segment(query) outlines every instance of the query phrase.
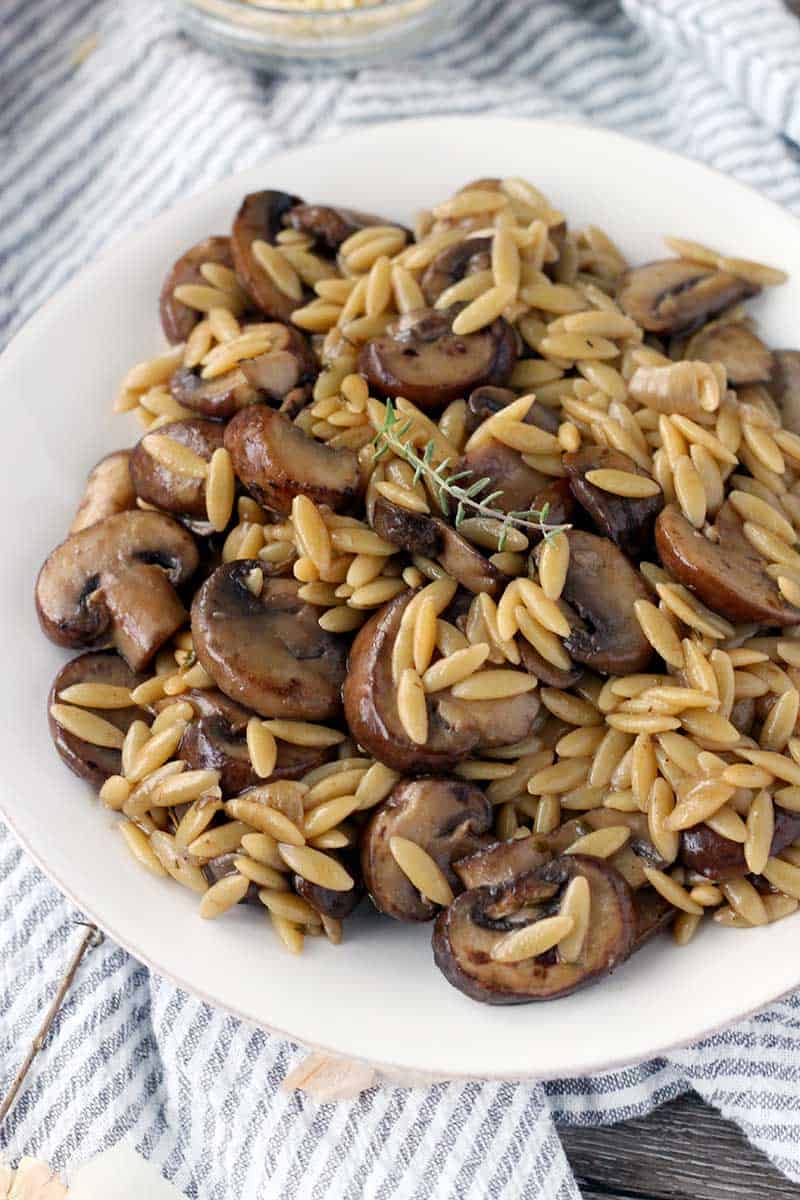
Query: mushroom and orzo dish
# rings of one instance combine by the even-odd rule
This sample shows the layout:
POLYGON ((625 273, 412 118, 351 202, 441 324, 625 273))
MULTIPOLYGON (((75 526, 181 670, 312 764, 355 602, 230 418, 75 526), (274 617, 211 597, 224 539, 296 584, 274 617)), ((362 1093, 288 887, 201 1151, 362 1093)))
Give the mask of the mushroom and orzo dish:
POLYGON ((201 916, 216 917, 240 902, 265 910, 290 951, 319 933, 335 943, 365 890, 377 911, 401 921, 432 922, 434 960, 451 984, 482 1001, 509 1003, 560 997, 612 970, 667 925, 680 945, 691 939, 706 912, 722 927, 754 927, 792 914, 800 899, 800 352, 767 348, 743 305, 783 273, 670 238, 673 257, 633 269, 600 229, 573 230, 536 188, 519 179, 480 179, 417 218, 415 228, 271 190, 246 196, 228 236, 211 237, 186 251, 168 272, 159 303, 170 350, 128 372, 116 408, 139 417, 144 436, 95 466, 68 537, 44 562, 35 593, 43 632, 57 644, 84 651, 59 671, 49 701, 56 749, 116 813, 127 847, 145 867, 198 893, 201 916))

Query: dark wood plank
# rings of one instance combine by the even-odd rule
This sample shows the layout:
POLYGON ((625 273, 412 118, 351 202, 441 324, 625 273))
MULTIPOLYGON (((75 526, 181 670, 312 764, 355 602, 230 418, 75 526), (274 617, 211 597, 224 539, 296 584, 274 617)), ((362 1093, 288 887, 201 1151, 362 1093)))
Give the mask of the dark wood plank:
POLYGON ((646 1118, 597 1129, 562 1128, 559 1133, 585 1200, 800 1200, 800 1187, 781 1176, 761 1153, 749 1145, 736 1126, 722 1118, 696 1096, 687 1095, 660 1108, 646 1118))

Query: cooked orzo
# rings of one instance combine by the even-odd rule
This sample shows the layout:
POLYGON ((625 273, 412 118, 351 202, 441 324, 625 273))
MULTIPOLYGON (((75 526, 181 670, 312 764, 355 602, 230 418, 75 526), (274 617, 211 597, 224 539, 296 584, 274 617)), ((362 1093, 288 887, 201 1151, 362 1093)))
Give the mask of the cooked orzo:
POLYGON ((84 651, 58 672, 49 701, 50 727, 58 752, 116 814, 131 855, 150 872, 199 894, 198 915, 215 920, 243 903, 295 953, 309 935, 335 942, 366 890, 377 911, 400 921, 433 922, 434 961, 451 983, 479 1001, 508 1003, 559 997, 610 972, 662 928, 683 946, 709 918, 724 928, 752 928, 791 915, 800 899, 800 352, 768 348, 744 305, 783 273, 677 238, 667 243, 679 256, 635 268, 598 228, 576 229, 534 185, 512 178, 477 180, 405 224, 268 190, 245 197, 229 236, 211 237, 186 251, 168 271, 159 302, 168 350, 128 371, 115 407, 140 421, 142 438, 94 467, 68 538, 44 562, 35 593, 43 632, 57 644, 84 651))

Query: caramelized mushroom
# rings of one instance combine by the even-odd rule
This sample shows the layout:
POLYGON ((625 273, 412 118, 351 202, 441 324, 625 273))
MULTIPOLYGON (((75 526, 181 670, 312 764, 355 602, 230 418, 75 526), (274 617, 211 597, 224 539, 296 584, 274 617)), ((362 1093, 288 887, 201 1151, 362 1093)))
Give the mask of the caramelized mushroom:
POLYGON ((323 205, 301 203, 290 209, 285 220, 290 227, 313 237, 318 249, 329 254, 335 255, 342 243, 355 233, 364 228, 385 223, 381 217, 347 208, 323 205))
POLYGON ((289 415, 295 415, 310 397, 317 374, 317 365, 308 340, 300 331, 283 325, 276 325, 269 351, 252 359, 241 361, 240 368, 245 378, 258 392, 259 398, 292 411, 289 415))
POLYGON ((740 517, 727 501, 718 512, 716 523, 719 537, 715 544, 693 527, 674 505, 667 506, 659 516, 656 525, 656 542, 662 564, 682 583, 693 591, 713 610, 734 622, 755 621, 768 626, 788 626, 800 623, 800 610, 788 604, 764 569, 764 560, 745 538, 740 517))
POLYGON ((574 686, 582 677, 585 669, 579 664, 574 664, 572 668, 568 670, 560 668, 549 662, 524 638, 518 638, 517 643, 523 667, 528 673, 537 677, 541 682, 547 686, 566 690, 574 686))
POLYGON ((744 321, 713 323, 695 333, 684 349, 683 357, 688 360, 722 363, 726 370, 728 383, 734 387, 768 382, 772 374, 773 358, 769 349, 744 321))
MULTIPOLYGON (((220 771, 220 786, 224 796, 232 796, 266 781, 257 776, 252 767, 246 741, 246 724, 254 714, 216 689, 203 689, 181 694, 180 699, 191 703, 196 715, 185 730, 178 753, 193 769, 214 769, 220 771)), ((298 746, 277 740, 277 763, 268 780, 298 779, 331 758, 331 749, 298 746)))
POLYGON ((170 390, 173 398, 186 408, 208 417, 227 419, 242 409, 256 402, 259 397, 258 390, 246 377, 241 367, 237 366, 223 375, 209 380, 203 379, 199 368, 180 367, 171 377, 170 390))
POLYGON ((129 467, 131 452, 127 450, 119 450, 101 459, 88 476, 84 494, 69 531, 73 535, 108 516, 130 510, 136 506, 136 494, 131 478, 129 467))
POLYGON ((669 259, 650 263, 628 271, 621 278, 618 297, 622 309, 646 331, 656 333, 675 333, 693 329, 739 301, 757 294, 761 290, 747 281, 712 267, 679 259, 669 259))
POLYGON ((629 957, 635 944, 637 918, 630 890, 620 875, 603 860, 577 855, 559 857, 500 885, 465 892, 437 917, 433 938, 434 961, 452 985, 474 999, 494 1004, 509 1004, 552 999, 568 994, 611 972, 629 957), (491 953, 506 933, 557 911, 563 890, 576 875, 586 877, 590 890, 590 920, 580 958, 575 964, 560 961, 557 952, 508 964, 493 958, 491 953))
POLYGON ((209 281, 203 276, 201 269, 205 263, 215 263, 232 269, 233 263, 230 238, 226 237, 209 237, 195 245, 176 261, 164 281, 161 291, 159 305, 162 328, 167 339, 172 345, 185 341, 201 317, 201 313, 176 299, 174 293, 176 287, 189 284, 210 287, 209 281))
POLYGON ((492 821, 492 806, 481 789, 461 780, 429 777, 400 782, 372 816, 362 835, 361 858, 364 880, 374 904, 382 912, 399 920, 412 921, 428 921, 435 916, 439 906, 419 892, 397 864, 391 852, 390 841, 395 836, 403 837, 422 847, 440 867, 453 890, 458 890, 459 882, 452 868, 453 863, 482 844, 492 821))
POLYGON ((546 836, 532 835, 524 838, 516 838, 482 847, 463 858, 453 863, 453 868, 465 890, 486 887, 492 887, 509 882, 551 860, 554 856, 546 836))
POLYGON ((115 646, 133 670, 141 670, 165 641, 184 623, 186 613, 174 588, 187 580, 198 566, 199 556, 193 537, 173 519, 159 513, 134 510, 114 515, 72 535, 52 552, 42 567, 36 585, 36 604, 41 627, 49 640, 66 647, 115 646))
POLYGON ((224 693, 263 716, 318 721, 337 716, 340 705, 340 691, 345 672, 346 643, 341 639, 319 628, 317 609, 298 598, 298 583, 289 579, 267 579, 259 595, 253 594, 245 583, 252 568, 265 568, 260 560, 240 560, 219 566, 197 592, 192 607, 192 635, 198 659, 224 693))
MULTIPOLYGON (((471 472, 474 480, 489 477, 503 491, 493 500, 493 506, 504 512, 524 512, 536 506, 536 498, 552 481, 541 472, 527 465, 520 452, 496 441, 489 441, 463 454, 454 469, 456 473, 467 470, 471 472)), ((465 487, 471 480, 464 480, 465 487)))
POLYGON ((778 350, 773 353, 773 373, 770 388, 771 393, 781 412, 783 428, 800 435, 800 351, 792 350, 778 350))
MULTIPOLYGON (((473 390, 467 402, 467 429, 471 433, 485 420, 499 412, 518 398, 517 393, 510 389, 486 385, 473 390)), ((533 402, 522 422, 536 426, 552 434, 556 434, 559 426, 559 420, 555 411, 540 403, 533 402)))
MULTIPOLYGON (((742 845, 723 837, 706 824, 700 824, 681 833, 680 860, 683 865, 713 881, 721 881, 746 875, 747 868, 742 845)), ((800 835, 800 813, 791 812, 776 805, 774 828, 770 854, 776 856, 793 843, 800 835)))
POLYGON ((272 244, 283 227, 285 219, 292 208, 302 203, 301 198, 279 191, 267 190, 245 196, 233 225, 231 244, 236 271, 244 287, 255 303, 267 316, 282 321, 288 321, 293 311, 305 301, 296 300, 280 290, 271 277, 253 255, 252 242, 260 240, 272 244))
POLYGON ((491 269, 491 249, 492 239, 488 237, 473 237, 445 248, 435 257, 422 276, 421 285, 424 296, 429 305, 433 306, 435 302, 446 289, 471 274, 491 269))
MULTIPOLYGON (((138 497, 157 508, 167 512, 206 520, 206 481, 172 471, 148 452, 145 434, 133 450, 130 461, 130 474, 138 497)), ((223 445, 223 425, 200 417, 172 422, 159 428, 159 433, 188 448, 208 463, 215 451, 223 445)))
POLYGON ((589 515, 599 532, 609 538, 629 557, 639 558, 652 543, 655 520, 664 503, 662 491, 653 497, 639 498, 623 497, 608 492, 586 480, 587 472, 600 469, 613 469, 649 478, 648 474, 624 453, 601 446, 588 446, 576 452, 565 454, 562 458, 574 497, 589 515))
POLYGON ((510 376, 516 357, 516 343, 513 328, 501 317, 488 327, 465 336, 452 333, 452 322, 462 306, 454 306, 446 310, 422 309, 400 317, 389 324, 384 334, 367 342, 359 356, 359 369, 377 394, 392 397, 401 396, 424 408, 436 408, 465 395, 482 384, 504 384, 510 376))
POLYGON ((637 922, 633 952, 637 951, 654 936, 671 925, 677 914, 677 910, 657 892, 649 887, 643 887, 633 893, 633 899, 637 922))
POLYGON ((569 567, 562 596, 577 612, 585 625, 575 625, 564 645, 571 657, 603 674, 623 675, 644 670, 652 656, 651 646, 642 632, 633 610, 634 601, 649 597, 646 585, 623 553, 609 540, 578 530, 567 531, 570 549, 569 567))
MULTIPOLYGON (((59 698, 67 688, 80 684, 102 684, 134 690, 146 677, 133 672, 119 655, 112 651, 82 653, 63 666, 54 680, 48 700, 48 713, 53 704, 70 702, 59 698)), ((67 730, 50 714, 49 727, 56 750, 71 770, 99 790, 109 776, 121 773, 121 751, 115 748, 98 746, 86 741, 67 730)), ((134 704, 124 708, 82 709, 110 722, 124 734, 134 719, 141 717, 141 712, 134 704)))
POLYGON ((536 722, 540 704, 534 693, 525 693, 510 700, 467 702, 454 699, 447 690, 430 695, 427 700, 429 732, 425 745, 413 743, 404 730, 397 708, 396 688, 392 678, 392 652, 405 609, 414 594, 410 592, 402 594, 381 609, 362 626, 352 646, 343 695, 347 723, 355 740, 378 759, 394 769, 409 774, 446 771, 480 747, 489 748, 527 737, 536 722))
POLYGON ((302 494, 337 511, 350 506, 358 494, 360 487, 358 461, 354 453, 347 449, 334 449, 307 435, 284 414, 260 404, 244 410, 231 420, 225 431, 225 445, 231 456, 236 475, 256 500, 274 511, 285 514, 290 513, 293 497, 302 494))

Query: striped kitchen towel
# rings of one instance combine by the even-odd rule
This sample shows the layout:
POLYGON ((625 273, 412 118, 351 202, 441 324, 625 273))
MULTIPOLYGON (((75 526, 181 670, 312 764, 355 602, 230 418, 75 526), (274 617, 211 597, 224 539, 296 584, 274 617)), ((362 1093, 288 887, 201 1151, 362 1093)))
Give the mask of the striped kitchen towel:
MULTIPOLYGON (((170 6, 162 0, 2 0, 0 28, 0 342, 94 254, 180 197, 303 139, 333 136, 360 123, 440 112, 580 117, 651 139, 727 170, 800 213, 800 25, 777 0, 477 0, 463 22, 429 48, 421 63, 323 81, 265 79, 214 58, 178 36, 170 6)), ((386 1082, 346 1102, 322 1105, 278 1089, 283 1077, 303 1059, 300 1048, 237 1022, 182 993, 107 942, 89 956, 0 1136, 0 1149, 13 1158, 34 1153, 66 1173, 104 1147, 127 1138, 188 1196, 208 1200, 426 1198, 578 1200, 554 1121, 594 1124, 635 1116, 691 1087, 724 1112, 791 1177, 800 1181, 800 1000, 794 997, 691 1049, 604 1076, 537 1086, 505 1083, 445 1083, 419 1090, 386 1082)), ((9 1086, 76 941, 75 913, 0 826, 0 1093, 9 1086)))

